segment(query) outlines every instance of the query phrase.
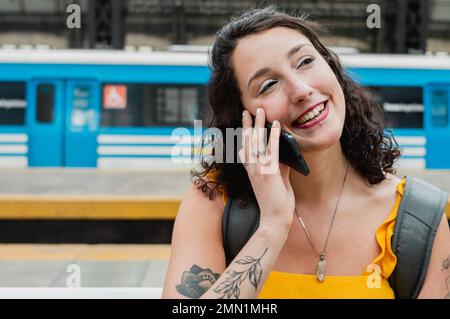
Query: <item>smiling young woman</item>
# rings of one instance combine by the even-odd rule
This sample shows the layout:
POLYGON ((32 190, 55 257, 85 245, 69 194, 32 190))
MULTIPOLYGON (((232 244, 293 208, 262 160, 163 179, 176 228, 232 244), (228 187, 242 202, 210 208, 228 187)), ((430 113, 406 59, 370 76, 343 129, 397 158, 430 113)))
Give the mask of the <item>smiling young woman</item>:
MULTIPOLYGON (((196 179, 185 195, 175 222, 170 260, 162 297, 176 298, 394 298, 394 293, 387 280, 396 266, 396 257, 392 251, 391 242, 395 220, 405 183, 394 175, 393 164, 400 154, 392 137, 384 134, 382 111, 365 89, 351 79, 340 64, 338 57, 321 43, 318 37, 319 27, 303 17, 293 17, 270 7, 251 11, 225 25, 217 34, 211 58, 212 73, 208 89, 209 101, 214 117, 211 125, 221 130, 226 139, 225 129, 242 127, 249 133, 247 143, 234 150, 243 163, 202 163, 204 170, 192 173, 196 179), (242 206, 254 201, 260 209, 259 227, 230 265, 226 266, 221 230, 224 206, 227 196, 238 197, 242 206), (301 147, 303 154, 311 173, 305 176, 278 162, 278 143, 281 129, 289 132, 301 147), (252 154, 276 164, 279 168, 274 174, 260 174, 267 161, 247 161, 252 154), (268 148, 264 145, 260 131, 266 121, 273 123, 268 148), (368 282, 374 271, 379 277, 375 288, 368 282), (251 114, 256 116, 253 124, 251 114)), ((448 293, 440 263, 450 254, 448 225, 444 216, 436 238, 428 273, 420 297, 442 297, 448 293)))

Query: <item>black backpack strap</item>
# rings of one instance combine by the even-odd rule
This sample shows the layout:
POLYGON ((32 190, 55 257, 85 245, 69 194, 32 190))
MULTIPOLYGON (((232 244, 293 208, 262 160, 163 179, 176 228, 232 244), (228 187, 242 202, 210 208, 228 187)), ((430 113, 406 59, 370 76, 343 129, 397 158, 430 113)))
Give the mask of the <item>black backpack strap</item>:
POLYGON ((432 185, 411 176, 407 176, 404 192, 399 208, 394 228, 394 233, 392 239, 392 245, 393 251, 397 259, 397 264, 389 279, 389 283, 395 292, 396 298, 407 299, 417 297, 423 285, 424 279, 427 272, 432 250, 434 239, 448 199, 448 195, 444 192, 432 185))
POLYGON ((244 208, 239 207, 237 198, 229 198, 225 206, 222 224, 222 234, 227 266, 229 265, 241 250, 259 226, 259 209, 256 203, 250 203, 244 208))

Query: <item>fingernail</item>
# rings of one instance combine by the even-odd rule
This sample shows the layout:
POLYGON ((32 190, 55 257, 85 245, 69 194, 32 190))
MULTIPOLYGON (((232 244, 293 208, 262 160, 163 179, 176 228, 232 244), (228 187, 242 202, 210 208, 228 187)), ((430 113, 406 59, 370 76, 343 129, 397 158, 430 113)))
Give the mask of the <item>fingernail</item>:
POLYGON ((276 127, 276 128, 280 127, 280 124, 278 120, 275 120, 273 123, 272 127, 276 127))
POLYGON ((245 117, 246 113, 245 109, 242 114, 242 117, 245 117))
POLYGON ((257 108, 256 113, 257 115, 261 113, 261 109, 259 108, 257 108))

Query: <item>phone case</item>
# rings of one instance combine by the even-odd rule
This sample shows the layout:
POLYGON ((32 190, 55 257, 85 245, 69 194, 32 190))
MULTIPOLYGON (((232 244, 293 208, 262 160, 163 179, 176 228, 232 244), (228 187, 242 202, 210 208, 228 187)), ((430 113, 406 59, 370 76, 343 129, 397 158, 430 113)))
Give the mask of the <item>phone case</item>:
MULTIPOLYGON (((309 174, 309 169, 306 162, 303 157, 300 148, 295 139, 291 134, 281 129, 279 148, 279 161, 284 164, 288 165, 288 166, 306 176, 309 174)), ((268 132, 267 139, 268 139, 270 135, 270 131, 272 127, 271 123, 266 122, 266 128, 268 128, 268 132)))
MULTIPOLYGON (((299 172, 305 176, 309 174, 309 168, 306 163, 301 152, 300 147, 295 140, 295 138, 289 133, 283 130, 281 130, 279 146, 279 161, 282 163, 287 165, 296 171, 299 172)), ((272 125, 273 124, 266 122, 265 126, 268 130, 266 138, 266 143, 267 145, 272 125)), ((252 114, 252 122, 254 125, 255 118, 252 114)))

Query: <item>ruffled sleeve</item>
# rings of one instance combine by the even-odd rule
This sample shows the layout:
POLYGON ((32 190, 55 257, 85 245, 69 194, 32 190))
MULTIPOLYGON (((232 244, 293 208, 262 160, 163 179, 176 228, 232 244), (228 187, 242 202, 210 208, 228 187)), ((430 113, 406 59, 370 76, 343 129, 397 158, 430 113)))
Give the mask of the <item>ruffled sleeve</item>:
MULTIPOLYGON (((394 232, 394 228, 398 210, 403 194, 406 180, 404 177, 397 186, 397 198, 395 204, 386 220, 380 225, 375 234, 377 242, 381 250, 380 254, 373 260, 372 264, 377 264, 380 268, 382 277, 387 280, 394 270, 397 262, 397 258, 394 254, 392 249, 391 240, 394 232)), ((364 275, 370 275, 370 272, 365 272, 364 275)))

